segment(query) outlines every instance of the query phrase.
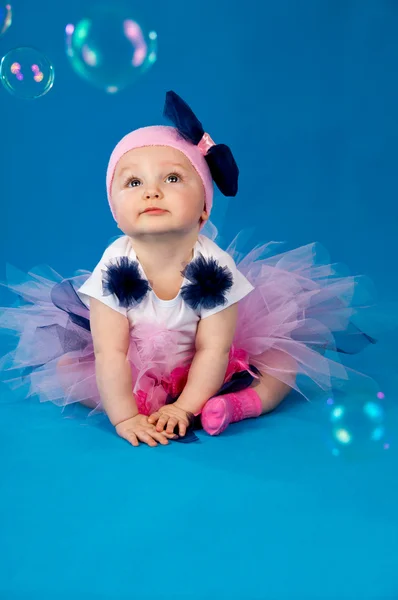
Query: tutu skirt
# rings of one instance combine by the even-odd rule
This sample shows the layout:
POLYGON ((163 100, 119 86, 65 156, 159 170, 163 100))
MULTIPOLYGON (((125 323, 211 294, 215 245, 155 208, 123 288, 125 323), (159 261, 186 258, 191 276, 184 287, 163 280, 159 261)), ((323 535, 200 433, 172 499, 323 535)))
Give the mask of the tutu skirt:
MULTIPOLYGON (((238 268, 256 289, 239 302, 238 321, 222 392, 244 387, 265 372, 289 385, 308 400, 318 391, 329 392, 336 386, 340 387, 354 374, 365 377, 344 365, 344 356, 357 353, 376 342, 375 335, 365 329, 366 315, 374 303, 371 287, 366 277, 348 275, 342 265, 332 264, 324 248, 316 243, 281 252, 281 243, 271 242, 257 246, 247 253, 238 252, 236 239, 226 250, 234 259, 238 268)), ((0 330, 16 337, 16 345, 1 359, 0 366, 3 380, 13 389, 24 388, 25 396, 38 396, 41 401, 50 401, 61 406, 77 402, 88 404, 94 413, 102 410, 95 374, 95 363, 89 310, 75 292, 90 275, 89 271, 77 270, 72 277, 65 279, 48 266, 35 267, 27 275, 7 265, 7 281, 2 284, 18 298, 12 306, 2 307, 0 313, 0 330)), ((185 384, 193 354, 182 364, 175 365, 170 362, 179 333, 155 326, 132 328, 129 352, 135 395, 140 412, 147 415, 179 396, 185 384)))

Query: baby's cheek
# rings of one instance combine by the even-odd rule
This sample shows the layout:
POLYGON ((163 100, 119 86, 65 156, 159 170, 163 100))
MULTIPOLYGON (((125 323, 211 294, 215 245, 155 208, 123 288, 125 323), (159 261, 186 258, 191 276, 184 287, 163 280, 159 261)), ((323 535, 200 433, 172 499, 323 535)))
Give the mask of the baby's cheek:
POLYGON ((126 231, 134 225, 139 217, 138 212, 128 203, 119 203, 115 209, 115 214, 118 225, 119 228, 127 234, 126 231))
POLYGON ((138 202, 135 194, 129 193, 129 190, 126 190, 117 195, 115 202, 115 209, 124 215, 130 215, 135 212, 136 214, 138 211, 138 202))

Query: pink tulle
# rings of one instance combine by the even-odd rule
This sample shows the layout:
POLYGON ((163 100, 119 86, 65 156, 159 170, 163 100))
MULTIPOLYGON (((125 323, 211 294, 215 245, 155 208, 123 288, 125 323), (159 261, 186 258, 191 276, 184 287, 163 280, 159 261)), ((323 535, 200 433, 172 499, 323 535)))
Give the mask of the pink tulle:
MULTIPOLYGON (((142 414, 148 415, 157 410, 166 403, 167 397, 177 398, 182 392, 186 384, 188 377, 190 364, 183 366, 179 366, 173 369, 170 374, 164 373, 162 376, 158 370, 158 376, 154 376, 153 372, 148 371, 141 376, 139 387, 136 393, 137 406, 142 414)), ((232 346, 230 353, 229 362, 226 374, 224 378, 224 383, 230 381, 233 374, 247 369, 255 378, 257 375, 251 371, 247 361, 248 357, 245 352, 232 346)))
MULTIPOLYGON (((343 268, 331 263, 324 249, 315 243, 277 254, 280 244, 272 242, 256 247, 246 254, 238 252, 235 241, 226 249, 235 260, 238 268, 256 288, 240 302, 238 322, 225 381, 229 381, 233 373, 250 368, 249 364, 289 385, 308 399, 315 389, 326 391, 345 382, 355 372, 342 364, 335 334, 346 332, 354 317, 363 315, 374 301, 364 278, 342 274, 343 268)), ((55 306, 51 299, 51 288, 62 280, 61 276, 48 267, 37 267, 27 275, 8 267, 6 287, 20 297, 20 304, 0 310, 0 327, 17 337, 17 347, 0 360, 0 369, 5 375, 9 386, 16 390, 28 385, 27 396, 38 395, 41 400, 48 400, 62 406, 75 402, 83 402, 93 407, 94 412, 102 409, 96 382, 93 345, 90 331, 73 322, 68 314, 55 306), (20 372, 25 369, 29 370, 25 376, 20 372)), ((148 414, 164 404, 168 395, 175 397, 183 389, 194 354, 194 341, 191 354, 180 364, 175 364, 176 349, 180 333, 159 326, 147 325, 133 328, 128 358, 131 366, 136 398, 141 412, 148 414)), ((70 280, 76 290, 91 273, 78 270, 70 280)), ((74 314, 89 320, 89 309, 77 304, 74 314)), ((358 330, 358 336, 363 336, 362 330, 358 330)))

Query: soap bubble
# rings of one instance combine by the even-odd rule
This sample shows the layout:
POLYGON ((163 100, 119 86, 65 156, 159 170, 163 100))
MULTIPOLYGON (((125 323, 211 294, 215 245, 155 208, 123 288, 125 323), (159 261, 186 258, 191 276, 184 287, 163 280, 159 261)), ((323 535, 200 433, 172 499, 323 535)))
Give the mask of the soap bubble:
POLYGON ((0 35, 4 34, 9 28, 11 26, 12 20, 12 9, 10 4, 6 4, 0 3, 0 35))
POLYGON ((21 47, 13 49, 6 54, 1 61, 0 66, 0 80, 7 91, 16 96, 23 99, 33 99, 38 98, 44 95, 52 88, 54 81, 54 69, 47 57, 40 51, 30 47, 21 47))
POLYGON ((79 21, 76 25, 70 24, 66 25, 66 51, 72 66, 77 74, 99 88, 109 93, 116 93, 137 80, 141 74, 148 70, 155 62, 157 58, 157 33, 146 28, 137 20, 132 9, 109 5, 105 7, 97 7, 85 18, 79 21))
POLYGON ((327 398, 327 404, 328 420, 330 429, 328 437, 332 454, 336 457, 340 456, 362 458, 376 455, 389 448, 389 442, 387 438, 385 412, 383 404, 378 395, 362 394, 364 395, 348 395, 341 399, 327 398))

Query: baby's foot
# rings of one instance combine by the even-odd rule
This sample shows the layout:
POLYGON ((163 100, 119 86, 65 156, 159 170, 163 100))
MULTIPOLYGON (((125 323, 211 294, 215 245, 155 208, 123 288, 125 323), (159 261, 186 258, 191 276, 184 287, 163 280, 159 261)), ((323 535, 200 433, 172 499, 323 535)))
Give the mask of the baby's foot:
POLYGON ((210 399, 206 404, 202 411, 201 418, 202 425, 205 431, 210 435, 218 435, 226 429, 230 423, 233 415, 233 410, 232 403, 227 400, 226 395, 222 396, 217 396, 210 399))
POLYGON ((202 411, 201 417, 202 425, 205 431, 211 435, 218 435, 224 431, 230 423, 237 422, 247 418, 259 416, 262 411, 261 401, 256 391, 252 388, 247 388, 238 392, 212 397, 205 405, 202 411))

